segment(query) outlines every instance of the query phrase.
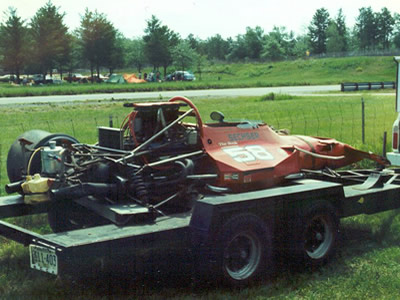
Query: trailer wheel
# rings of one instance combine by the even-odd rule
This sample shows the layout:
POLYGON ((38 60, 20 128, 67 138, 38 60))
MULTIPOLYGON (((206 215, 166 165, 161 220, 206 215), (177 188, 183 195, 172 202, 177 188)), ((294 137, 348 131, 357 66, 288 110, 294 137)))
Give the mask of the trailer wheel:
POLYGON ((339 221, 334 207, 328 201, 320 201, 312 204, 308 207, 295 218, 294 227, 291 228, 295 238, 288 242, 293 241, 292 250, 295 260, 310 266, 317 266, 325 264, 334 253, 337 240, 339 221))
POLYGON ((218 273, 222 276, 222 280, 229 285, 241 286, 257 278, 267 270, 266 265, 272 262, 271 234, 264 222, 254 215, 245 214, 234 217, 224 225, 218 239, 217 268, 219 269, 218 273))

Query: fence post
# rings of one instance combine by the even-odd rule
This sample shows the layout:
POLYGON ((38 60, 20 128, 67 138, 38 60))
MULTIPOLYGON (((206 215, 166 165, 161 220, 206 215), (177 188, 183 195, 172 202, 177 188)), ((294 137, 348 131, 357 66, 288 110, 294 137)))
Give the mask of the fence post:
POLYGON ((384 131, 383 140, 383 145, 382 156, 385 157, 386 157, 386 151, 387 137, 387 133, 388 132, 384 131))
POLYGON ((351 139, 351 143, 354 143, 354 126, 355 128, 354 122, 355 118, 354 113, 354 106, 353 104, 351 105, 352 111, 352 130, 351 139))
MULTIPOLYGON (((0 182, 2 178, 1 174, 2 176, 1 172, 2 166, 1 162, 2 160, 2 144, 0 144, 0 182)), ((1 195, 2 193, 0 188, 0 190, 0 197, 1 195)))
POLYGON ((343 116, 343 112, 341 104, 339 102, 339 106, 341 117, 340 133, 340 140, 343 140, 343 122, 344 124, 343 116))
POLYGON ((71 119, 72 130, 73 132, 73 136, 76 137, 76 135, 74 125, 73 119, 71 119))
POLYGON ((362 110, 362 143, 365 144, 365 105, 363 97, 361 98, 362 110))
POLYGON ((111 127, 112 129, 113 125, 113 116, 111 115, 109 115, 109 127, 111 127))

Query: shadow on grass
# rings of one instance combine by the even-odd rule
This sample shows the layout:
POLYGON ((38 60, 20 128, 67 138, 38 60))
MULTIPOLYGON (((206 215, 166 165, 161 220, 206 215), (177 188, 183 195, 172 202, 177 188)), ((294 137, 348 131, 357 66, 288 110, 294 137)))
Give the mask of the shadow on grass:
MULTIPOLYGON (((400 233, 396 234, 399 218, 397 218, 399 211, 392 211, 376 217, 370 222, 370 216, 365 217, 365 222, 357 220, 344 221, 340 229, 340 237, 337 247, 337 253, 328 264, 317 269, 307 269, 292 262, 287 261, 284 254, 278 253, 276 257, 277 264, 274 274, 269 278, 263 278, 260 282, 255 282, 252 289, 231 289, 219 286, 215 282, 211 282, 206 279, 199 280, 189 261, 162 261, 154 260, 152 265, 145 268, 144 272, 135 275, 131 272, 116 272, 121 270, 115 268, 103 273, 94 273, 89 276, 78 279, 72 277, 54 280, 54 277, 34 271, 27 271, 25 275, 25 292, 29 291, 31 299, 40 298, 44 296, 48 299, 58 299, 62 298, 75 299, 99 299, 120 298, 124 299, 141 298, 161 299, 177 297, 181 299, 218 297, 216 298, 227 297, 240 299, 248 293, 252 296, 279 297, 307 287, 311 284, 334 277, 345 276, 352 272, 349 262, 356 257, 363 257, 377 250, 398 246, 400 239, 400 233)), ((8 269, 10 273, 13 268, 26 269, 26 252, 22 253, 13 258, 12 254, 15 249, 10 249, 9 254, 10 262, 3 261, 0 267, 8 269)), ((11 296, 23 295, 15 292, 7 294, 11 296)))
MULTIPOLYGON (((355 257, 363 256, 373 251, 398 245, 400 239, 399 235, 391 236, 392 229, 399 211, 393 211, 381 218, 380 226, 371 226, 367 224, 345 224, 340 227, 340 237, 337 247, 337 253, 327 265, 316 269, 308 269, 291 262, 286 261, 284 255, 277 255, 278 263, 274 274, 269 278, 264 278, 259 282, 255 282, 254 286, 256 290, 262 290, 264 295, 277 296, 284 294, 286 289, 291 290, 300 288, 316 280, 324 280, 329 277, 349 273, 349 268, 346 262, 355 257)), ((134 279, 128 276, 115 276, 111 273, 95 280, 90 283, 90 290, 98 296, 113 295, 136 297, 150 297, 155 300, 169 297, 189 297, 193 296, 206 298, 210 295, 216 294, 227 295, 242 295, 243 291, 239 289, 233 290, 219 286, 215 283, 204 280, 198 281, 189 264, 182 268, 180 264, 177 265, 156 269, 140 274, 134 279)), ((88 288, 87 281, 73 282, 80 289, 77 295, 83 295, 88 288)))

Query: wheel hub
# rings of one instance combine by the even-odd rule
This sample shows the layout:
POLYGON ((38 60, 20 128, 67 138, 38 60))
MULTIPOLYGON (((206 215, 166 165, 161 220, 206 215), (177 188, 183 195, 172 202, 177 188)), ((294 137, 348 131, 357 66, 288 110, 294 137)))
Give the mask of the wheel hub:
POLYGON ((225 250, 224 259, 224 267, 226 271, 230 277, 236 280, 242 280, 247 278, 251 276, 257 268, 261 257, 260 244, 261 243, 256 236, 250 233, 240 233, 232 239, 225 250))
POLYGON ((322 258, 327 254, 331 247, 333 239, 333 235, 329 221, 325 216, 317 216, 309 223, 306 229, 305 235, 305 239, 304 243, 306 252, 309 257, 313 259, 318 259, 322 258))

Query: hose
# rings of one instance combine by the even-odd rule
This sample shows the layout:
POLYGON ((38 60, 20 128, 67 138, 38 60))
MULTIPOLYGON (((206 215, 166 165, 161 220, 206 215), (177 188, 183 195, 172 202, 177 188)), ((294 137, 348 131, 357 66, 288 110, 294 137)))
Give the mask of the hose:
POLYGON ((148 204, 149 200, 149 193, 142 172, 138 173, 137 173, 135 169, 131 174, 130 178, 131 184, 131 188, 135 190, 137 198, 145 204, 148 204))
POLYGON ((298 150, 299 151, 314 157, 322 159, 339 160, 343 159, 346 157, 344 156, 331 156, 319 154, 308 151, 304 149, 299 148, 295 146, 294 149, 298 150))
POLYGON ((134 122, 136 117, 138 113, 134 111, 129 114, 128 124, 132 138, 133 138, 135 145, 135 147, 139 145, 139 142, 137 140, 134 128, 134 122))
POLYGON ((59 201, 73 199, 77 199, 88 196, 113 197, 117 194, 117 184, 93 183, 83 183, 81 184, 77 184, 65 187, 62 187, 58 189, 54 189, 50 191, 50 198, 55 201, 59 201))
POLYGON ((174 173, 179 175, 177 178, 160 182, 156 182, 153 184, 157 187, 168 186, 174 186, 181 183, 188 178, 187 177, 187 176, 193 174, 193 170, 194 166, 193 161, 189 159, 185 159, 185 162, 179 161, 175 161, 176 165, 182 169, 179 170, 174 173))
POLYGON ((30 175, 30 170, 33 159, 37 152, 41 150, 43 148, 41 147, 40 147, 36 149, 31 156, 28 163, 27 170, 27 175, 30 175))

